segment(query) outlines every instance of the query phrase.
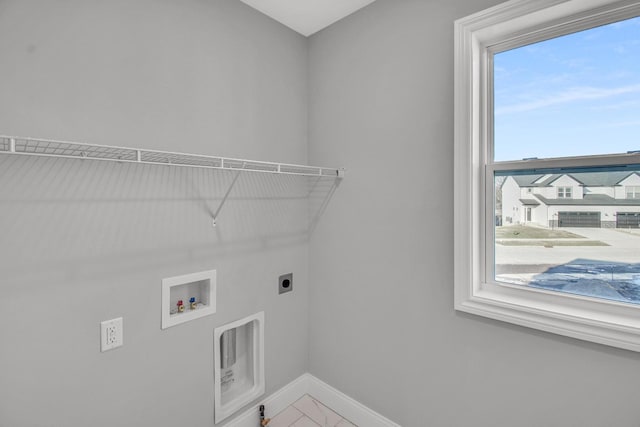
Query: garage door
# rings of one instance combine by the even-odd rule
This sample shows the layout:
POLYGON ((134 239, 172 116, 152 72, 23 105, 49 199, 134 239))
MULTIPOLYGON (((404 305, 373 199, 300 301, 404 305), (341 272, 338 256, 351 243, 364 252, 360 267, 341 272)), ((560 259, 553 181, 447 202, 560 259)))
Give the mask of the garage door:
POLYGON ((616 224, 617 228, 640 228, 640 212, 617 212, 617 217, 616 224))
POLYGON ((600 212, 559 212, 559 227, 589 227, 598 228, 601 226, 600 221, 600 212))

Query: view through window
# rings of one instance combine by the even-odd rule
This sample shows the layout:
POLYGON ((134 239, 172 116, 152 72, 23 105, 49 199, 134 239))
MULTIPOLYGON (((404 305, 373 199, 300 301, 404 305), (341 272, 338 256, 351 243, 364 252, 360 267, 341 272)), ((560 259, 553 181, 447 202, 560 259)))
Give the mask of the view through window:
MULTIPOLYGON (((497 170, 494 174, 495 192, 495 279, 499 282, 640 304, 640 165, 587 166, 546 169, 497 170)), ((638 17, 494 54, 494 163, 502 162, 624 153, 640 150, 640 17, 638 17)))

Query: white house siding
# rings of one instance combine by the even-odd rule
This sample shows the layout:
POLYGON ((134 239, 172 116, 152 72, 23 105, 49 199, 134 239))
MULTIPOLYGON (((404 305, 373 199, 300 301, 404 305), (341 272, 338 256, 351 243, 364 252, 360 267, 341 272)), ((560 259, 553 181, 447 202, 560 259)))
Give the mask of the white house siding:
POLYGON ((531 198, 532 194, 536 193, 535 192, 535 189, 532 187, 523 187, 521 190, 521 198, 531 198))
POLYGON ((564 175, 559 178, 551 183, 551 187, 544 189, 548 191, 546 191, 545 197, 554 199, 557 198, 557 187, 571 187, 572 191, 572 199, 583 199, 583 188, 581 184, 574 179, 567 175, 564 175))
POLYGON ((557 196, 557 190, 553 187, 538 187, 533 191, 537 194, 539 194, 544 197, 550 199, 555 199, 557 196))
POLYGON ((640 178, 637 174, 633 174, 621 181, 618 186, 615 187, 615 199, 626 199, 626 186, 640 186, 640 178))
POLYGON ((501 189, 502 193, 502 224, 505 225, 521 223, 524 218, 523 216, 525 211, 519 199, 523 198, 522 193, 526 189, 521 189, 512 176, 508 176, 503 184, 501 189))
POLYGON ((510 176, 506 178, 502 188, 502 225, 528 223, 553 228, 558 226, 559 212, 600 212, 600 226, 604 228, 615 228, 617 224, 617 212, 623 212, 640 213, 640 199, 637 205, 622 204, 610 205, 588 204, 582 205, 576 204, 575 200, 585 200, 585 203, 589 203, 583 196, 588 195, 604 195, 620 200, 626 200, 626 186, 640 186, 640 175, 633 174, 614 186, 602 186, 586 187, 570 176, 564 175, 544 187, 520 187, 515 179, 510 176), (564 203, 564 199, 559 199, 557 195, 558 187, 572 187, 572 199, 566 199, 569 204, 552 204, 557 202, 564 203), (540 205, 524 203, 520 200, 536 200, 540 205), (527 220, 527 208, 531 208, 531 219, 527 220), (544 200, 548 198, 549 206, 544 200), (543 200, 538 199, 536 195, 540 196, 543 200))
POLYGON ((544 205, 545 204, 540 204, 540 205, 532 209, 532 220, 531 222, 537 225, 544 227, 548 227, 549 223, 548 218, 548 206, 544 205))

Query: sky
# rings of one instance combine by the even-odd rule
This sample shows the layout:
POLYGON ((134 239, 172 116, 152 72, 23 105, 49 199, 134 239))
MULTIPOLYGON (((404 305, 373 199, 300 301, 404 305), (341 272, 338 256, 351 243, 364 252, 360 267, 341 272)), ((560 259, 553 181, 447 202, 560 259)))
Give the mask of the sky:
POLYGON ((617 153, 640 150, 640 17, 630 19, 499 53, 494 56, 494 145, 496 161, 515 160, 532 157, 542 158, 617 153))

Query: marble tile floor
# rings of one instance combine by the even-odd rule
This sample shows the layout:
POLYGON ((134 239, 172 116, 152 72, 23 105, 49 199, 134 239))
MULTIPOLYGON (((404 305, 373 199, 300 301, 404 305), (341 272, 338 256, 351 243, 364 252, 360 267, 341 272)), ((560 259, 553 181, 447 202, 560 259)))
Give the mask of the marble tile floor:
POLYGON ((278 414, 269 422, 268 427, 358 427, 350 422, 309 395, 305 395, 278 414))

